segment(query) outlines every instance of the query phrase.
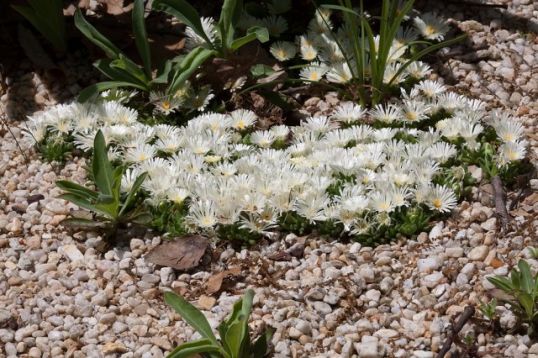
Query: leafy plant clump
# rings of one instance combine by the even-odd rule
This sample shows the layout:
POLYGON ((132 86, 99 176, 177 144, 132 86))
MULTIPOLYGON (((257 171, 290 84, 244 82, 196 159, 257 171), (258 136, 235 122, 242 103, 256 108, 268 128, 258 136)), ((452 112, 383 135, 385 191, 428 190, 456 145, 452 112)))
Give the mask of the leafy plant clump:
POLYGON ((295 43, 288 41, 279 41, 272 44, 271 52, 275 58, 288 65, 292 69, 300 69, 299 77, 308 83, 323 83, 329 87, 340 91, 347 97, 365 106, 378 104, 392 95, 398 93, 401 86, 407 87, 425 77, 430 71, 429 66, 417 60, 439 49, 462 40, 463 36, 441 42, 449 29, 442 19, 433 14, 427 13, 421 17, 410 15, 414 1, 383 0, 381 3, 380 16, 374 16, 366 12, 362 0, 357 8, 353 7, 352 0, 341 0, 339 5, 322 5, 315 11, 315 16, 309 23, 307 33, 297 37, 295 43), (332 15, 335 9, 342 18, 332 15))
POLYGON ((445 86, 433 81, 422 81, 403 94, 403 99, 367 110, 354 103, 344 102, 329 116, 316 116, 308 118, 295 127, 281 125, 265 130, 256 130, 257 115, 247 110, 237 110, 227 114, 207 113, 190 120, 185 126, 153 125, 140 123, 137 111, 115 102, 61 105, 32 117, 28 123, 27 135, 30 142, 52 132, 62 131, 75 147, 85 151, 92 150, 94 134, 101 130, 115 158, 126 167, 122 182, 123 190, 129 191, 139 174, 148 173, 142 186, 147 199, 143 203, 154 215, 154 225, 163 230, 179 233, 197 232, 250 242, 279 230, 303 233, 314 231, 334 237, 350 237, 372 244, 402 235, 411 236, 425 229, 433 219, 449 213, 472 184, 467 165, 477 165, 489 151, 493 151, 491 158, 501 168, 517 166, 527 151, 521 126, 501 113, 486 114, 482 102, 447 92, 445 86))
POLYGON ((130 88, 146 93, 146 100, 152 104, 156 113, 168 114, 180 108, 192 111, 203 109, 211 97, 210 88, 206 86, 195 89, 189 79, 199 68, 201 64, 213 55, 212 51, 198 47, 194 48, 185 55, 166 60, 163 66, 155 73, 152 66, 150 47, 144 19, 144 0, 135 0, 132 15, 133 32, 137 49, 142 62, 142 66, 138 65, 113 44, 86 20, 79 9, 75 12, 75 25, 88 39, 104 51, 108 58, 95 61, 95 67, 111 80, 89 86, 80 93, 78 99, 82 102, 92 99, 96 99, 97 94, 101 92, 119 88, 130 88))
POLYGON ((272 330, 268 329, 252 343, 249 331, 248 322, 251 313, 254 294, 253 290, 247 290, 243 297, 234 304, 232 312, 228 319, 222 322, 218 327, 219 340, 214 334, 208 322, 203 313, 183 298, 171 292, 165 292, 165 302, 181 315, 181 317, 201 335, 201 339, 183 344, 174 349, 167 357, 172 358, 189 357, 199 354, 210 357, 233 358, 262 358, 267 354, 267 350, 272 334, 272 330))
POLYGON ((527 331, 530 336, 536 335, 538 326, 538 274, 533 275, 527 262, 521 259, 518 263, 517 268, 513 268, 509 277, 499 276, 489 277, 488 280, 497 288, 505 292, 509 298, 502 299, 502 303, 507 303, 521 322, 527 326, 527 331))
POLYGON ((70 181, 63 180, 57 181, 56 185, 65 192, 60 197, 94 213, 96 215, 91 219, 73 217, 65 219, 62 223, 66 225, 78 227, 100 229, 104 230, 108 233, 108 237, 113 238, 119 228, 130 222, 141 224, 146 224, 150 218, 140 205, 136 205, 140 189, 147 175, 146 173, 142 173, 135 178, 128 192, 123 195, 121 188, 122 176, 124 172, 124 166, 113 166, 108 158, 105 139, 101 131, 97 131, 94 142, 91 174, 97 190, 91 189, 70 181))

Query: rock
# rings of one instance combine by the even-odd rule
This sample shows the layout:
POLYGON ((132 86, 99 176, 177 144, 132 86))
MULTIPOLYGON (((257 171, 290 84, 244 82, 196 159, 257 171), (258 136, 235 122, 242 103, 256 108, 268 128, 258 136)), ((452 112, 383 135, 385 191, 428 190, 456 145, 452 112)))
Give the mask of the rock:
POLYGON ((103 345, 102 349, 102 353, 106 355, 107 354, 120 353, 124 353, 128 351, 128 350, 122 343, 116 342, 108 342, 103 345))
POLYGON ((429 234, 429 239, 436 239, 440 237, 441 237, 443 228, 444 226, 443 222, 439 222, 432 228, 429 234))
POLYGON ((72 262, 84 260, 84 256, 73 243, 68 245, 66 245, 59 247, 58 252, 62 254, 66 257, 72 262))
POLYGON ((388 339, 392 338, 400 336, 399 335, 399 334, 396 330, 390 329, 380 329, 374 333, 374 336, 379 338, 382 339, 388 339))
POLYGON ((199 308, 205 310, 209 310, 215 305, 216 301, 216 299, 212 297, 204 295, 201 295, 198 300, 197 303, 199 308))
POLYGON ((438 269, 439 268, 441 264, 441 260, 437 257, 430 257, 423 259, 419 259, 417 262, 417 267, 419 272, 424 273, 428 273, 438 269))
POLYGON ((414 357, 419 358, 432 358, 434 357, 434 353, 430 351, 419 350, 415 350, 413 353, 414 357))
POLYGON ((464 252, 463 248, 459 247, 451 247, 453 248, 448 248, 445 250, 445 254, 449 257, 454 258, 458 258, 462 257, 464 252))
POLYGON ((364 341, 365 337, 363 335, 363 342, 358 342, 354 344, 355 349, 357 353, 359 358, 379 358, 383 357, 383 351, 378 348, 380 348, 376 338, 374 337, 369 337, 376 340, 368 340, 364 341))
POLYGON ((324 302, 320 301, 315 301, 314 303, 313 301, 313 306, 316 311, 322 314, 328 314, 332 312, 332 309, 330 305, 324 302))
POLYGON ((496 228, 496 219, 497 218, 493 217, 484 222, 480 225, 484 230, 489 231, 494 231, 496 228))
POLYGON ((295 328, 296 327, 291 327, 288 331, 288 336, 293 339, 297 339, 302 336, 302 332, 295 328))
POLYGON ((378 290, 373 289, 371 290, 370 290, 365 293, 365 297, 368 301, 372 301, 376 303, 380 301, 379 300, 381 296, 381 292, 378 290))
POLYGON ((475 261, 479 261, 484 260, 487 256, 489 251, 489 247, 485 245, 481 245, 474 248, 467 254, 467 257, 471 260, 475 261))
POLYGON ((425 286, 429 288, 433 288, 439 284, 444 277, 444 275, 440 272, 433 272, 433 273, 426 276, 422 278, 421 283, 425 286))

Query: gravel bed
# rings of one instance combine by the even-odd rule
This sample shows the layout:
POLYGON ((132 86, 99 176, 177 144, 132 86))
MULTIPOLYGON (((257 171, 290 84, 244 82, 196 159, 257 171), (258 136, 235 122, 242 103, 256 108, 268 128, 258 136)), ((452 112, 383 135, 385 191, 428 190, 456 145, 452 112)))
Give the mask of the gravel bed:
MULTIPOLYGON (((527 197, 512 212, 515 229, 500 234, 493 209, 490 185, 483 182, 473 193, 474 201, 461 203, 452 216, 415 240, 403 240, 373 248, 316 237, 306 237, 304 255, 277 260, 279 253, 301 244, 303 239, 290 234, 270 244, 247 250, 236 251, 226 246, 214 250, 214 261, 191 273, 178 273, 169 268, 158 268, 144 260, 143 256, 162 241, 150 232, 103 254, 98 251, 102 238, 91 232, 70 233, 58 224, 75 206, 56 198, 60 193, 53 182, 65 178, 81 182, 85 180, 84 159, 74 158, 64 166, 44 163, 33 150, 21 155, 11 133, 2 128, 0 147, 0 340, 0 357, 162 357, 176 345, 198 336, 162 301, 162 291, 171 288, 187 297, 203 309, 213 326, 229 313, 232 304, 248 286, 254 288, 256 294, 251 328, 261 331, 264 325, 274 326, 274 357, 434 357, 445 340, 450 324, 466 306, 489 300, 492 289, 486 278, 494 274, 506 274, 519 258, 526 257, 533 268, 538 270, 538 261, 530 257, 527 248, 538 246, 538 180, 530 181, 534 193, 527 197), (232 271, 217 294, 210 294, 208 280, 224 270, 232 271)), ((489 106, 516 113, 527 129, 531 159, 536 166, 538 154, 538 76, 538 42, 533 32, 538 24, 538 8, 532 1, 512 1, 506 10, 462 10, 454 5, 438 9, 470 36, 471 45, 463 46, 437 67, 441 77, 456 90, 484 100, 489 106), (525 19, 528 33, 512 27, 513 18, 525 19), (481 49, 467 53, 468 46, 481 49)), ((516 323, 510 311, 501 307, 498 311, 502 330, 495 331, 479 319, 468 322, 460 334, 472 336, 472 345, 481 357, 538 357, 538 346, 528 336, 510 331, 516 323)), ((19 119, 31 102, 46 106, 76 93, 80 89, 74 75, 54 97, 36 75, 26 71, 10 84, 10 93, 1 98, 2 104, 9 104, 7 114, 11 120, 19 119), (34 95, 34 101, 18 99, 19 91, 34 95)), ((336 103, 333 95, 321 99, 313 98, 305 106, 308 112, 324 111, 336 103)), ((13 121, 10 129, 17 139, 22 137, 13 121)), ((479 180, 483 174, 476 167, 472 174, 479 180)), ((509 203, 516 195, 510 192, 509 203)))

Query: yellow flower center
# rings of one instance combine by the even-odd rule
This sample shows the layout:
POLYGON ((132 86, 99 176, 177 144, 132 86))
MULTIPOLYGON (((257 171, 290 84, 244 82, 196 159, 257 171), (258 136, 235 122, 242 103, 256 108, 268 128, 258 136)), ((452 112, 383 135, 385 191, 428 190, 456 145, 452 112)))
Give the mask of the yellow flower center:
POLYGON ((166 110, 170 109, 171 106, 169 101, 163 101, 162 103, 162 107, 166 110))
POLYGON ((413 111, 410 111, 405 113, 405 117, 410 121, 416 121, 418 119, 418 115, 417 113, 413 111))
POLYGON ((432 204, 436 209, 440 209, 442 206, 442 200, 440 198, 436 198, 432 200, 432 204))
POLYGON ((424 34, 428 36, 429 36, 435 33, 436 31, 434 27, 430 25, 427 25, 424 29, 424 34))

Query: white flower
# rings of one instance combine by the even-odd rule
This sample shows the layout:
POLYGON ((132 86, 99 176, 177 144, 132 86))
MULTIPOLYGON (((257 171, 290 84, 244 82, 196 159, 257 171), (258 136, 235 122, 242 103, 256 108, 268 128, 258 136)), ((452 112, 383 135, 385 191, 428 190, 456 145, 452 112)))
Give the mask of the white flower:
POLYGON ((272 15, 262 19, 263 26, 266 27, 271 37, 278 37, 289 28, 286 20, 281 16, 273 15, 272 15))
POLYGON ((127 162, 137 163, 145 161, 150 159, 154 157, 156 153, 155 147, 151 145, 143 143, 136 146, 132 148, 128 148, 125 154, 125 158, 127 162))
POLYGON ((272 132, 268 131, 256 131, 251 134, 251 135, 250 139, 252 143, 258 146, 264 148, 266 148, 270 147, 275 140, 275 136, 272 132))
POLYGON ((218 223, 216 206, 214 202, 209 200, 195 200, 191 202, 189 209, 189 214, 185 218, 186 221, 196 227, 204 229, 209 229, 213 227, 218 223))
POLYGON ((330 82, 343 84, 349 82, 353 77, 351 70, 347 62, 342 62, 344 63, 337 64, 331 67, 326 76, 328 81, 330 82))
POLYGON ((271 53, 277 60, 282 61, 286 61, 291 59, 295 56, 297 51, 296 47, 293 43, 284 41, 279 41, 272 44, 270 48, 271 53))
POLYGON ((456 207, 457 203, 457 199, 453 191, 449 188, 439 185, 434 185, 429 192, 429 194, 426 200, 426 204, 433 210, 445 213, 445 212, 449 212, 456 207))
POLYGON ((426 119, 429 113, 431 106, 424 103, 420 101, 404 100, 402 108, 403 116, 404 120, 408 122, 415 123, 426 119))
POLYGON ((210 44, 215 42, 217 38, 217 33, 215 25, 215 21, 213 18, 203 17, 200 19, 204 33, 211 43, 207 42, 207 40, 202 36, 196 33, 192 28, 187 26, 185 31, 186 41, 186 46, 189 50, 200 46, 210 48, 213 46, 210 44))
POLYGON ((309 66, 302 68, 299 74, 300 78, 306 81, 316 82, 321 80, 323 76, 327 73, 327 68, 323 65, 319 63, 315 63, 309 66))
POLYGON ((351 123, 359 121, 366 112, 361 106, 352 102, 344 102, 339 105, 335 110, 331 118, 338 121, 345 123, 351 123))
POLYGON ((438 82, 429 80, 424 80, 419 83, 416 87, 417 88, 427 97, 431 99, 434 98, 443 93, 446 92, 446 87, 438 82))
POLYGON ((504 143, 500 146, 499 151, 499 161, 501 165, 504 165, 511 162, 523 159, 526 154, 526 142, 522 141, 517 141, 515 142, 510 142, 504 143))
POLYGON ((421 79, 428 75, 432 71, 429 65, 421 61, 413 61, 406 69, 406 71, 408 75, 416 79, 421 79))
POLYGON ((171 201, 177 204, 182 204, 185 200, 190 195, 189 191, 183 188, 173 187, 166 191, 166 197, 171 201))
POLYGON ((393 104, 389 104, 385 106, 378 104, 370 112, 370 114, 374 119, 384 123, 391 123, 399 119, 402 115, 400 108, 393 104))
POLYGON ((233 129, 239 130, 243 130, 250 127, 254 125, 257 119, 256 114, 249 110, 239 109, 234 111, 230 113, 232 120, 231 125, 233 129))
POLYGON ((449 28, 444 20, 432 13, 425 13, 420 17, 416 17, 413 19, 415 27, 423 37, 429 40, 443 40, 446 33, 447 33, 449 28))
POLYGON ((274 135, 277 140, 285 140, 288 136, 290 132, 290 130, 288 126, 284 125, 277 125, 279 126, 274 126, 270 128, 270 130, 274 135))

